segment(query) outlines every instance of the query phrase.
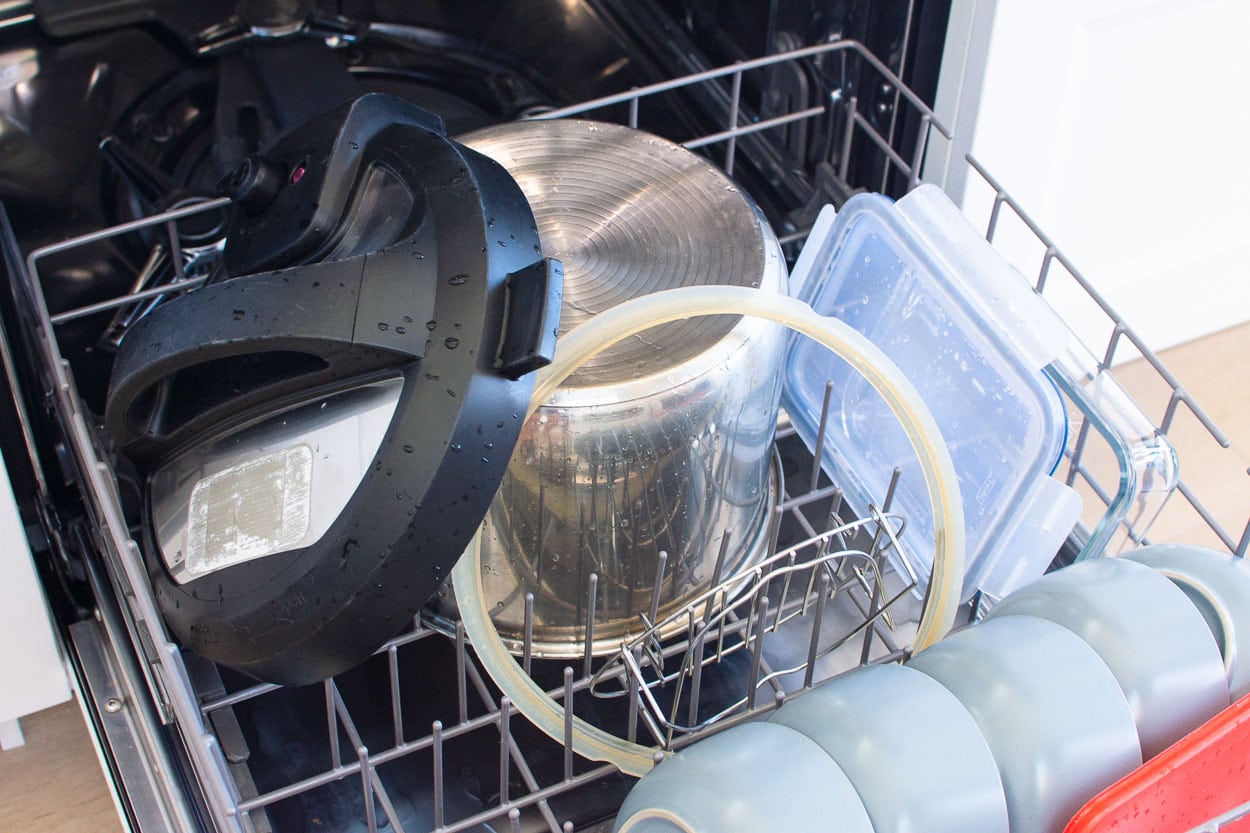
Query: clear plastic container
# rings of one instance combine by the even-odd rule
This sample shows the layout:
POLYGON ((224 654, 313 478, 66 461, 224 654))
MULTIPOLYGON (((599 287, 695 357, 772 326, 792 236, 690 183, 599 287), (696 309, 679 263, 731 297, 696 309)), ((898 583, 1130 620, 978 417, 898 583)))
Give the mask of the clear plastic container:
MULTIPOLYGON (((856 195, 836 216, 830 207, 822 213, 791 276, 794 293, 821 313, 843 320, 879 346, 915 385, 935 417, 955 463, 965 516, 968 558, 962 597, 968 599, 978 590, 995 600, 1043 572, 1079 518, 1081 503, 1075 491, 1050 476, 1063 454, 1067 421, 1062 398, 1044 369, 1063 352, 1070 333, 1053 311, 987 243, 939 189, 923 185, 896 203, 878 195, 856 195)), ((827 382, 832 383, 821 454, 822 464, 852 511, 861 514, 880 506, 895 468, 901 470, 891 506, 908 520, 901 536, 902 552, 890 550, 896 569, 917 576, 917 594, 925 591, 934 548, 930 506, 914 452, 881 398, 844 363, 809 341, 795 340, 788 354, 785 404, 798 434, 815 451, 827 382)))

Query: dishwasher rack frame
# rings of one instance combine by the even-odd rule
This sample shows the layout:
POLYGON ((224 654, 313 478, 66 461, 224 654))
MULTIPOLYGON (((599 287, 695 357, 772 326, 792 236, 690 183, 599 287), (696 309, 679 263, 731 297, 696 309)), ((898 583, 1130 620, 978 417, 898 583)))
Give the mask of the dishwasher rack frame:
MULTIPOLYGON (((51 316, 40 289, 38 266, 45 257, 142 228, 164 226, 178 267, 177 220, 227 204, 225 200, 211 200, 38 249, 28 254, 20 279, 54 411, 61 420, 103 562, 90 572, 100 605, 96 623, 80 623, 73 638, 106 645, 114 687, 106 700, 104 688, 88 691, 100 713, 127 715, 135 755, 147 764, 146 793, 126 781, 142 829, 197 830, 201 819, 219 831, 263 831, 269 828, 265 808, 292 795, 347 778, 359 779, 366 827, 404 829, 378 768, 404 755, 431 755, 434 786, 433 825, 437 833, 459 833, 491 821, 519 833, 523 822, 557 833, 575 829, 556 817, 550 801, 615 773, 614 767, 582 761, 564 743, 562 778, 541 784, 511 730, 516 718, 506 698, 498 698, 477 666, 461 630, 454 639, 458 713, 409 738, 402 721, 399 652, 426 639, 446 639, 420 622, 385 645, 370 662, 385 662, 393 714, 394 746, 379 752, 368 749, 335 679, 323 683, 329 764, 319 775, 258 796, 237 753, 232 708, 252 699, 281 695, 281 687, 264 684, 233 692, 210 691, 166 631, 148 586, 142 557, 127 528, 116 481, 91 413, 83 406, 56 340, 55 326, 73 318, 192 288, 204 281, 177 270, 174 283, 51 316), (498 736, 500 792, 492 807, 464 818, 449 818, 443 795, 445 745, 473 732, 498 736), (523 795, 509 793, 513 773, 524 783, 523 795), (191 771, 187 789, 176 773, 183 764, 191 771)), ((628 124, 638 126, 641 109, 657 97, 701 90, 725 104, 725 129, 684 142, 687 149, 719 148, 729 175, 751 151, 754 134, 826 119, 837 124, 827 161, 846 182, 854 141, 871 141, 879 162, 880 185, 901 174, 911 188, 922 181, 926 149, 934 133, 949 140, 953 135, 890 68, 855 41, 837 41, 690 75, 538 116, 559 118, 624 107, 628 124), (819 103, 760 119, 748 113, 743 99, 744 77, 783 66, 805 72, 805 62, 819 59, 867 69, 895 91, 896 107, 884 134, 860 110, 857 97, 840 86, 826 89, 819 103), (906 107, 920 122, 910 153, 897 150, 899 114, 906 107)), ((658 742, 673 748, 750 718, 816 683, 814 656, 833 650, 833 643, 817 647, 788 677, 772 673, 760 656, 770 611, 758 594, 735 632, 747 632, 736 645, 754 656, 748 701, 719 720, 657 721, 662 712, 649 692, 665 673, 646 683, 645 665, 663 672, 665 657, 686 653, 706 631, 634 653, 636 667, 615 677, 628 685, 631 733, 641 722, 658 742), (756 690, 769 683, 773 696, 756 700, 756 690)), ((1034 235, 1045 251, 1033 285, 1041 295, 1066 275, 1106 314, 1111 333, 1091 374, 1114 378, 1109 368, 1126 339, 1171 391, 1167 410, 1151 429, 1164 437, 1184 405, 1218 446, 1230 447, 1226 437, 1167 368, 985 168, 969 155, 967 165, 995 195, 986 235, 992 242, 1004 216, 1013 215, 1034 235)), ((905 638, 892 631, 891 603, 906 600, 907 583, 887 589, 880 573, 832 569, 818 572, 817 599, 846 587, 840 598, 854 601, 861 624, 835 642, 839 645, 863 634, 852 662, 891 661, 906 656, 905 638)), ((875 518, 842 525, 833 485, 821 486, 819 466, 793 495, 784 491, 776 516, 789 515, 810 535, 804 543, 827 554, 831 537, 867 528, 866 563, 879 563, 883 548, 898 545, 888 494, 875 518), (805 511, 817 506, 826 523, 820 533, 805 511)), ((1084 484, 1108 506, 1116 493, 1084 459, 1098 432, 1083 422, 1065 451, 1067 482, 1084 484)), ((1244 556, 1250 541, 1250 523, 1239 533, 1226 530, 1182 480, 1176 489, 1230 551, 1244 556)), ((568 667, 552 696, 568 702, 604 679, 587 659, 579 673, 568 667)), ((1129 543, 1147 542, 1152 512, 1114 520, 1129 543)), ((677 680, 694 679, 704 662, 687 660, 677 680)), ((814 604, 811 634, 818 634, 824 604, 814 604)), ((805 229, 781 236, 784 244, 801 242, 805 229)), ((807 612, 812 583, 799 605, 807 612)), ((610 830, 610 821, 582 829, 610 830)), ((697 718, 697 692, 689 714, 697 718)))

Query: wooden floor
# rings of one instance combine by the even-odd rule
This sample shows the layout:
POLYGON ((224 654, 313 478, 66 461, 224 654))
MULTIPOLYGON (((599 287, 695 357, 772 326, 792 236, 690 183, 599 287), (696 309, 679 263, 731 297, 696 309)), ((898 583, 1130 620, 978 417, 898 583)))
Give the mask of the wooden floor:
MULTIPOLYGON (((1232 449, 1224 449, 1209 439, 1192 415, 1182 408, 1170 436, 1178 447, 1184 480, 1236 538, 1240 537, 1250 511, 1250 480, 1246 455, 1250 447, 1250 323, 1165 352, 1163 360, 1231 440, 1232 449)), ((89 833, 113 833, 121 829, 77 705, 68 703, 31 716, 21 721, 28 742, 24 747, 0 753, 0 833, 89 833)), ((1169 503, 1150 533, 1155 540, 1187 542, 1210 539, 1206 523, 1179 496, 1169 503)), ((1153 419, 1159 419, 1168 405, 1168 391, 1154 382, 1155 374, 1139 362, 1120 367, 1116 374, 1153 419)))
POLYGON ((71 701, 23 718, 20 722, 26 741, 24 746, 0 752, 0 832, 5 833, 120 833, 123 829, 90 740, 78 705, 71 701))

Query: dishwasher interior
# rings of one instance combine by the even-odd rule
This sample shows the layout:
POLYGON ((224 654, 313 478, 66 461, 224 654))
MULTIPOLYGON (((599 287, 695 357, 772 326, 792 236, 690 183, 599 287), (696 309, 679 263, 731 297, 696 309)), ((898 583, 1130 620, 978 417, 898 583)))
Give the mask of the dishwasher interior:
MULTIPOLYGON (((771 457, 777 493, 767 515, 768 556, 676 611, 660 615, 658 589, 642 631, 605 656, 593 650, 596 577, 587 586, 589 612, 576 659, 542 659, 525 639, 516 661, 563 709, 561 736, 540 732, 502 694, 480 663, 462 628, 423 614, 358 667, 319 684, 291 687, 262 683, 180 649, 166 629, 150 589, 134 523, 135 483, 100 431, 101 400, 112 344, 132 318, 173 293, 192 291, 209 280, 221 248, 216 241, 193 247, 186 232, 228 203, 211 197, 211 161, 237 152, 202 115, 233 94, 212 88, 211 60, 229 64, 249 40, 293 38, 328 46, 378 89, 408 91, 460 133, 499 120, 581 118, 638 126, 706 156, 756 197, 792 263, 822 207, 864 190, 901 196, 924 180, 926 152, 954 136, 931 109, 933 66, 924 7, 900 3, 893 39, 868 26, 864 40, 793 34, 774 13, 763 58, 735 51, 753 30, 748 13, 715 21, 712 4, 640 4, 632 15, 613 4, 570 4, 568 14, 591 14, 636 50, 616 60, 604 41, 567 51, 529 29, 511 57, 438 30, 433 21, 391 23, 382 10, 362 27, 349 3, 336 14, 311 14, 281 33, 228 15, 209 27, 191 10, 170 29, 196 32, 199 54, 127 112, 99 179, 104 211, 71 213, 78 226, 68 233, 42 234, 38 211, 0 218, 11 303, 5 306, 5 356, 47 539, 42 568, 62 616, 69 655, 129 821, 137 830, 607 831, 634 779, 573 752, 574 717, 645 748, 670 751, 765 713, 786 699, 855 666, 907 658, 923 604, 912 591, 917 580, 886 563, 907 521, 893 506, 893 481, 864 517, 854 517, 783 413, 771 457), (583 64, 595 73, 564 72, 562 89, 543 88, 515 59, 528 52, 539 63, 583 64), (147 283, 159 254, 163 279, 147 283)), ((1106 342, 1071 346, 1051 373, 1063 396, 1070 426, 1056 477, 1081 491, 1086 510, 1055 563, 1138 546, 1165 504, 1199 515, 1220 547, 1244 556, 1250 527, 1226 529, 1181 479, 1168 434, 1175 418, 1196 420, 1212 448, 1229 443, 1197 403, 989 171, 967 156, 967 192, 980 189, 992 207, 981 228, 991 242, 1005 225, 1037 239, 1038 262, 1020 265, 1040 295, 1078 286, 1106 316, 1106 342), (1166 408, 1150 417, 1118 385, 1110 368, 1122 351, 1142 355, 1167 392, 1166 408)), ((67 13, 58 19, 69 46, 90 24, 67 13)), ((253 134, 275 131, 262 107, 253 134)), ((961 609, 965 622, 981 613, 975 597, 961 609)))

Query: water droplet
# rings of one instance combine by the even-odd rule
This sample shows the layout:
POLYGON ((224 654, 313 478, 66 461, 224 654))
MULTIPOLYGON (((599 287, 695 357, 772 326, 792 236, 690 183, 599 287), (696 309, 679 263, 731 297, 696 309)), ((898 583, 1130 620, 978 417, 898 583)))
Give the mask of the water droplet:
POLYGON ((384 322, 380 322, 376 325, 380 331, 386 331, 389 329, 389 325, 384 322))
POLYGON ((458 443, 452 443, 450 446, 451 451, 458 452, 462 450, 462 444, 458 443))
POLYGON ((457 396, 456 392, 450 389, 447 389, 446 392, 448 395, 454 398, 457 396))
POLYGON ((240 309, 234 309, 233 312, 233 318, 236 320, 240 320, 244 318, 246 314, 244 310, 240 309))
POLYGON ((444 344, 447 349, 455 349, 460 345, 460 340, 453 336, 449 336, 444 340, 444 344))
POLYGON ((425 259, 425 254, 417 250, 413 250, 412 254, 414 258, 420 260, 425 259))
POLYGON ((468 280, 469 276, 465 273, 458 273, 447 280, 450 285, 457 286, 465 284, 468 280))
POLYGON ((488 441, 483 443, 483 447, 489 450, 493 449, 494 445, 493 443, 488 441))
POLYGON ((426 379, 433 381, 439 381, 441 377, 437 374, 426 372, 424 375, 426 379))
POLYGON ((403 451, 406 453, 413 453, 414 447, 410 444, 403 444, 403 451))
POLYGON ((355 150, 359 149, 359 144, 355 142, 349 142, 348 144, 351 149, 355 150))
POLYGON ((498 245, 501 247, 506 247, 507 245, 506 241, 501 240, 497 240, 498 245))
POLYGON ((406 333, 407 332, 406 327, 401 326, 397 326, 399 327, 396 327, 396 332, 401 335, 406 333))
POLYGON ((437 325, 436 321, 431 320, 426 322, 426 326, 427 330, 432 332, 436 329, 437 325))

